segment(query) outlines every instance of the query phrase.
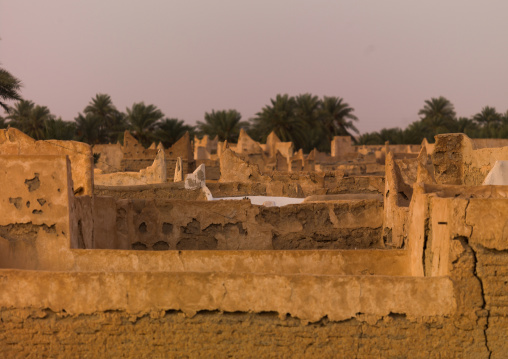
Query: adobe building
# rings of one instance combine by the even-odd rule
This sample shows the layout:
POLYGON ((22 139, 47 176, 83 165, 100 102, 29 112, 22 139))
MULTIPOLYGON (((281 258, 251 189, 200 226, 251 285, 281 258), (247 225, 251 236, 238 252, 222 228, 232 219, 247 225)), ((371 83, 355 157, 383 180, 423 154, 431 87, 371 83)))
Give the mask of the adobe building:
MULTIPOLYGON (((504 166, 494 165, 508 156, 504 143, 477 143, 462 134, 438 135, 432 152, 423 144, 416 156, 399 156, 386 147, 383 175, 344 175, 344 171, 262 171, 249 157, 230 148, 221 148, 219 180, 208 181, 202 167, 194 174, 201 184, 189 190, 184 181, 136 185, 94 186, 92 150, 88 145, 62 141, 35 141, 15 130, 0 130, 0 352, 3 357, 40 356, 139 357, 308 357, 503 358, 508 351, 508 185, 482 184, 490 173, 504 166)), ((298 153, 292 160, 303 161, 298 153)))
MULTIPOLYGON (((148 167, 153 164, 155 158, 160 148, 155 143, 148 149, 143 146, 129 131, 125 131, 124 136, 123 145, 119 144, 102 144, 93 146, 93 153, 100 155, 99 159, 96 164, 96 168, 100 169, 102 173, 127 172, 137 172, 148 167)), ((190 135, 187 131, 174 145, 167 149, 164 149, 166 161, 167 178, 172 178, 175 170, 177 158, 182 158, 184 170, 188 173, 192 172, 195 168, 194 155, 190 139, 190 135)))

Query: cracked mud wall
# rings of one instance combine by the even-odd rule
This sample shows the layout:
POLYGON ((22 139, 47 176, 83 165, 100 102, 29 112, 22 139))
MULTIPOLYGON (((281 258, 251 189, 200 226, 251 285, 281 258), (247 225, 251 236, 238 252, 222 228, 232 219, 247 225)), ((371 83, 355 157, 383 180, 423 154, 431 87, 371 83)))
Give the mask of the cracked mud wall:
MULTIPOLYGON (((423 188, 416 191, 410 214, 412 236, 409 244, 414 275, 437 276, 449 276, 454 283, 454 296, 457 300, 457 311, 453 320, 458 328, 474 331, 476 336, 478 357, 503 358, 508 350, 508 303, 506 299, 508 295, 508 201, 505 190, 493 187, 491 191, 485 185, 465 191, 463 187, 451 188, 443 186, 441 191, 425 194, 423 188)), ((431 186, 435 191, 439 187, 431 186)))
MULTIPOLYGON (((485 334, 488 348, 494 353, 507 352, 508 348, 508 300, 508 199, 470 199, 465 216, 466 225, 471 227, 471 236, 468 241, 474 261, 474 276, 478 279, 483 303, 482 307, 486 322, 485 334)), ((491 357, 502 357, 499 353, 491 357)))
POLYGON ((381 235, 383 206, 379 200, 338 201, 273 207, 256 206, 247 201, 217 201, 141 200, 113 200, 107 197, 95 197, 96 213, 93 217, 101 219, 95 223, 94 238, 97 248, 153 250, 205 250, 322 249, 368 249, 382 248, 381 235))
POLYGON ((159 144, 154 161, 151 165, 137 172, 125 172, 103 173, 99 171, 95 171, 95 184, 105 186, 122 186, 143 185, 157 183, 167 183, 167 177, 166 157, 163 146, 159 144))
POLYGON ((14 267, 35 268, 61 262, 65 257, 61 250, 70 248, 69 238, 71 238, 74 230, 69 221, 69 210, 72 206, 74 195, 72 191, 71 164, 67 156, 0 156, 0 207, 1 211, 0 220, 0 267, 14 267))
POLYGON ((202 311, 190 319, 180 312, 170 311, 160 311, 138 317, 119 311, 99 312, 88 315, 71 316, 46 310, 10 310, 0 311, 3 324, 0 328, 0 356, 24 356, 32 353, 33 345, 37 345, 37 355, 57 356, 122 357, 170 357, 185 354, 191 357, 316 357, 387 358, 391 357, 408 358, 451 358, 455 357, 484 358, 476 351, 474 331, 456 328, 452 320, 436 317, 417 322, 410 321, 404 315, 392 314, 371 323, 360 317, 341 322, 334 322, 326 319, 310 324, 304 324, 299 319, 290 317, 281 318, 275 313, 222 313, 214 311, 202 311))
MULTIPOLYGON (((23 239, 30 250, 20 260, 30 260, 34 254, 42 263, 22 264, 28 266, 50 267, 56 272, 0 270, 0 353, 7 357, 32 353, 35 344, 41 354, 83 353, 93 347, 106 347, 120 356, 142 354, 146 350, 170 352, 176 350, 220 356, 224 353, 239 353, 254 356, 276 353, 289 356, 298 354, 363 357, 373 356, 503 358, 507 352, 508 216, 506 189, 481 188, 483 192, 468 192, 462 187, 423 186, 413 193, 413 203, 419 195, 427 197, 418 212, 423 226, 421 248, 427 255, 420 278, 375 276, 279 275, 205 273, 133 272, 131 266, 123 273, 112 267, 112 273, 80 273, 58 272, 69 253, 62 250, 62 239, 68 238, 59 230, 66 226, 58 201, 64 197, 56 195, 54 203, 38 195, 50 188, 58 193, 58 184, 70 182, 70 168, 66 158, 57 158, 56 164, 38 157, 18 182, 1 198, 3 208, 10 208, 3 218, 9 222, 18 209, 28 221, 2 223, 2 265, 8 260, 6 243, 23 239), (38 170, 44 167, 57 175, 49 182, 38 170), (56 221, 37 222, 47 214, 56 221), (61 172, 66 165, 67 180, 63 182, 61 172), (46 205, 56 212, 44 212, 46 205), (159 290, 167 291, 157 296, 159 290), (49 183, 57 187, 45 187, 49 183)), ((137 255, 119 250, 118 257, 132 257, 132 262, 143 268, 143 262, 164 261, 169 257, 137 255)), ((153 207, 133 204, 133 212, 151 218, 153 207)), ((114 251, 98 251, 103 262, 115 261, 114 251)), ((28 168, 11 158, 9 174, 28 168)), ((0 185, 11 181, 6 176, 0 171, 0 185)), ((149 225, 136 227, 143 233, 149 233, 149 225)), ((81 250, 83 255, 94 256, 93 250, 81 250)), ((69 185, 66 190, 68 202, 72 195, 69 185)), ((296 224, 299 219, 297 212, 291 214, 296 224)), ((417 212, 411 203, 409 213, 417 212)), ((79 200, 85 205, 85 196, 79 200)))
POLYGON ((497 160, 503 160, 508 158, 508 147, 506 141, 487 140, 483 141, 473 140, 466 135, 457 133, 455 134, 445 134, 436 136, 436 144, 432 158, 434 166, 436 179, 439 184, 463 185, 472 186, 481 185, 488 173, 492 168, 497 160), (506 146, 504 147, 495 147, 497 146, 506 146))
POLYGON ((50 155, 69 156, 75 195, 91 195, 93 192, 93 159, 91 147, 87 144, 74 141, 46 140, 36 141, 13 127, 8 129, 0 130, 0 155, 20 155, 29 156, 50 155))

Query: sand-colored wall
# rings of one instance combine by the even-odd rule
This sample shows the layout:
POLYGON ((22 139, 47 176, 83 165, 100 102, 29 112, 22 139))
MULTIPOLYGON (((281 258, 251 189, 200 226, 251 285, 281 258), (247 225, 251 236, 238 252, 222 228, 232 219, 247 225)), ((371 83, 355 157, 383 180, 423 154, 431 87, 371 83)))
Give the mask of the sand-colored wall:
POLYGON ((61 141, 57 140, 37 141, 26 135, 22 132, 14 128, 0 130, 0 155, 25 155, 29 156, 44 155, 67 155, 70 159, 72 176, 74 191, 77 195, 91 195, 93 192, 93 158, 91 148, 88 144, 74 141, 61 141))
MULTIPOLYGON (((230 150, 226 150, 220 159, 221 173, 220 183, 239 182, 244 184, 253 183, 261 184, 266 186, 268 195, 280 196, 284 196, 294 191, 282 191, 278 188, 285 188, 290 184, 301 188, 301 196, 307 196, 319 194, 335 194, 348 192, 353 193, 367 192, 365 193, 375 192, 382 193, 384 189, 384 182, 381 176, 356 176, 344 177, 344 171, 340 170, 319 172, 311 171, 282 171, 278 170, 269 172, 261 173, 258 166, 250 163, 239 156, 230 150)), ((384 173, 384 167, 375 163, 371 169, 377 171, 382 170, 384 173)), ((364 170, 370 164, 361 164, 359 168, 363 166, 364 170)), ((283 163, 286 163, 285 157, 281 156, 283 163)))
POLYGON ((444 134, 436 136, 436 145, 432 157, 435 170, 436 180, 442 184, 461 184, 469 186, 480 185, 494 165, 497 160, 508 160, 508 147, 494 147, 492 146, 506 144, 505 141, 499 141, 487 139, 483 141, 472 140, 464 134, 444 134), (476 142, 482 148, 477 149, 476 142))
POLYGON ((100 154, 99 160, 95 164, 95 168, 99 169, 104 173, 109 173, 122 171, 122 167, 121 163, 123 156, 122 145, 119 143, 115 144, 97 144, 92 147, 93 154, 100 154))
MULTIPOLYGON (((118 356, 144 354, 158 344, 167 352, 175 337, 182 338, 175 345, 184 354, 200 353, 221 356, 220 350, 244 353, 246 343, 254 343, 247 354, 258 356, 280 349, 279 356, 290 355, 297 348, 316 355, 381 356, 502 358, 508 350, 506 288, 508 262, 507 229, 508 208, 507 189, 488 185, 474 191, 462 186, 418 185, 411 197, 408 221, 417 220, 425 229, 415 229, 424 241, 414 242, 413 229, 409 229, 407 246, 421 247, 422 255, 411 259, 422 263, 424 275, 407 276, 395 275, 389 270, 375 273, 376 265, 401 265, 408 257, 403 250, 364 250, 357 253, 354 272, 341 273, 333 268, 351 268, 344 261, 353 263, 355 256, 346 251, 318 253, 311 251, 250 252, 189 252, 182 255, 177 251, 158 252, 86 249, 70 249, 80 241, 75 229, 80 220, 88 221, 82 213, 90 203, 101 208, 108 207, 85 197, 73 199, 70 166, 66 157, 32 156, 2 156, 2 168, 8 169, 0 180, 3 189, 7 182, 11 189, 0 194, 0 208, 3 212, 0 237, 0 267, 0 284, 0 349, 5 357, 26 355, 38 343, 37 354, 73 354, 90 352, 99 357, 102 349, 93 349, 100 343, 110 345, 118 356), (205 338, 216 339, 223 337, 227 346, 206 343, 205 338), (38 203, 43 192, 51 195, 50 202, 38 203), (41 170, 38 189, 35 180, 35 169, 41 170), (317 275, 311 271, 322 263, 326 264, 317 275), (424 204, 414 217, 416 201, 424 204), (268 266, 263 274, 261 266, 268 261, 275 262, 268 266), (42 207, 32 209, 32 199, 42 207), (17 210, 16 202, 26 205, 17 210), (160 335, 172 332, 169 339, 160 335)), ((289 208, 283 216, 296 223, 301 220, 289 208)), ((145 207, 131 201, 133 212, 142 215, 145 207)), ((345 214, 336 220, 352 221, 345 214)), ((235 216, 241 217, 245 211, 238 210, 235 216)), ((405 252, 413 256, 418 250, 405 252)), ((313 218, 306 213, 300 218, 313 218)))
POLYGON ((216 154, 218 145, 218 135, 214 139, 210 139, 208 135, 204 135, 202 139, 200 139, 195 136, 193 141, 194 143, 194 160, 208 160, 212 154, 216 154))
MULTIPOLYGON (((470 329, 456 324, 457 318, 431 317, 415 322, 400 314, 389 315, 375 322, 363 318, 337 322, 326 320, 309 324, 289 316, 281 318, 277 313, 236 313, 202 311, 191 317, 187 317, 181 312, 173 311, 136 315, 118 311, 100 312, 89 315, 71 316, 49 310, 28 310, 10 309, 1 311, 5 336, 4 355, 24 357, 32 354, 35 346, 39 355, 51 357, 72 356, 86 356, 92 358, 119 357, 198 357, 267 358, 271 357, 358 358, 488 358, 488 353, 485 348, 482 330, 474 326, 470 329)), ((502 348, 496 348, 491 358, 502 358, 502 348)))
POLYGON ((343 157, 348 154, 349 154, 355 151, 354 150, 352 144, 352 140, 350 136, 335 136, 331 142, 331 156, 335 158, 339 158, 343 157))
POLYGON ((381 248, 382 204, 376 200, 362 200, 334 201, 277 207, 253 206, 248 200, 212 201, 195 202, 174 200, 122 200, 114 202, 107 198, 95 197, 95 205, 109 220, 95 223, 94 238, 97 248, 155 250, 256 250, 279 249, 285 250, 306 249, 350 249, 381 248), (116 227, 116 233, 109 230, 116 227))
POLYGON ((38 265, 46 266, 59 257, 60 248, 78 247, 76 242, 70 243, 70 237, 77 241, 76 228, 70 221, 74 195, 72 191, 71 164, 67 156, 53 156, 47 155, 37 156, 1 155, 0 160, 0 189, 0 248, 0 267, 15 267, 34 268, 38 265))
POLYGON ((168 199, 204 200, 207 200, 201 189, 185 189, 183 181, 175 183, 171 182, 167 183, 152 184, 146 185, 124 186, 94 186, 94 195, 102 197, 107 196, 113 197, 117 199, 147 199, 151 198, 168 199))
POLYGON ((158 183, 165 183, 168 178, 166 163, 166 157, 163 146, 160 146, 152 165, 144 169, 142 169, 138 172, 125 172, 103 173, 98 173, 96 170, 95 177, 95 184, 102 186, 128 186, 158 183))
MULTIPOLYGON (((122 171, 133 172, 137 172, 150 166, 153 162, 158 152, 156 147, 145 149, 127 130, 124 135, 124 144, 122 147, 123 156, 121 160, 120 167, 122 171)), ((190 140, 190 136, 187 131, 174 145, 165 150, 167 174, 167 178, 173 178, 176 165, 176 161, 178 157, 182 158, 184 173, 192 173, 195 168, 194 156, 190 140)), ((115 146, 113 145, 104 145, 107 146, 115 146)))

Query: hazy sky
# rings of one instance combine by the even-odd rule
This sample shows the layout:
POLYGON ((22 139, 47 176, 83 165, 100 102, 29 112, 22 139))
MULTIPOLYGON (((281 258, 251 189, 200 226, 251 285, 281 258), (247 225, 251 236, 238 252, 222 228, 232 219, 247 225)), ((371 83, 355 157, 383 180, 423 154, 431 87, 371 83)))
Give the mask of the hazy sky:
POLYGON ((73 120, 97 93, 108 93, 120 111, 139 101, 158 106, 167 116, 182 119, 191 124, 202 119, 205 111, 237 108, 245 120, 250 118, 279 93, 294 95, 309 92, 316 95, 340 96, 352 106, 359 118, 358 127, 362 133, 387 127, 404 127, 416 119, 425 99, 442 95, 452 101, 459 116, 471 116, 487 104, 504 113, 508 108, 508 1, 441 0, 437 1, 372 1, 223 0, 183 1, 99 0, 0 0, 0 65, 23 81, 22 97, 50 107, 51 112, 65 120, 73 120))

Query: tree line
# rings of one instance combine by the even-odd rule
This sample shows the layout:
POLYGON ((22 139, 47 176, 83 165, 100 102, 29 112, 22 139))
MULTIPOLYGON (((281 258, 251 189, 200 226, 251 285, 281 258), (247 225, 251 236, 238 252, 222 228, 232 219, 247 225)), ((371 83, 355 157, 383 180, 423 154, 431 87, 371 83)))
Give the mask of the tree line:
POLYGON ((5 70, 0 67, 0 107, 4 108, 6 115, 0 118, 0 128, 15 127, 37 140, 48 139, 75 140, 92 144, 115 143, 123 140, 123 132, 128 129, 145 147, 154 142, 162 142, 167 149, 188 131, 191 135, 217 137, 221 141, 236 142, 241 129, 245 129, 254 140, 264 142, 273 130, 282 141, 293 141, 296 150, 302 148, 306 153, 317 147, 319 151, 330 152, 330 143, 334 136, 350 135, 356 144, 384 144, 386 140, 393 144, 420 144, 424 137, 431 143, 436 134, 451 132, 463 132, 472 138, 508 138, 508 113, 498 113, 495 108, 487 106, 470 118, 457 117, 452 103, 442 96, 425 101, 423 107, 418 113, 420 119, 412 123, 406 129, 390 128, 361 135, 355 125, 358 119, 354 114, 354 109, 340 97, 328 96, 319 97, 309 93, 293 96, 278 94, 251 119, 243 121, 240 113, 234 109, 205 112, 203 121, 198 121, 196 126, 187 125, 182 119, 166 117, 157 106, 141 102, 135 103, 124 112, 118 110, 108 94, 97 94, 72 121, 64 121, 52 114, 49 108, 21 98, 19 93, 22 83, 5 70), (7 100, 17 100, 12 107, 7 105, 7 100))
POLYGON ((286 95, 278 95, 251 120, 243 121, 240 113, 236 110, 213 110, 204 114, 204 121, 198 121, 196 126, 187 125, 183 120, 166 117, 161 110, 152 104, 147 105, 143 102, 135 103, 124 112, 119 111, 113 103, 111 97, 106 94, 97 94, 82 111, 75 117, 74 121, 64 121, 52 114, 48 107, 39 105, 29 100, 20 99, 12 106, 6 107, 7 113, 5 117, 0 117, 0 129, 9 126, 19 129, 33 138, 39 140, 48 139, 75 140, 92 144, 115 143, 122 140, 124 131, 129 130, 144 146, 148 146, 153 142, 162 142, 165 147, 169 147, 188 131, 192 135, 202 136, 209 135, 212 139, 216 136, 222 141, 236 142, 241 129, 245 129, 255 140, 264 141, 273 130, 282 141, 292 141, 297 149, 302 148, 307 152, 316 147, 323 151, 329 150, 330 142, 333 136, 359 134, 353 123, 357 118, 353 114, 354 109, 338 97, 325 97, 321 99, 310 94, 304 94, 294 97, 286 95))
POLYGON ((508 138, 508 111, 501 113, 497 111, 494 107, 488 106, 483 107, 480 112, 470 117, 457 117, 453 104, 449 100, 441 96, 424 101, 424 106, 418 113, 420 119, 412 123, 404 129, 398 128, 386 128, 376 132, 365 133, 358 138, 358 143, 367 145, 374 144, 382 144, 388 141, 392 144, 420 144, 425 137, 430 142, 434 142, 434 136, 438 134, 447 133, 464 133, 471 138, 508 138))

